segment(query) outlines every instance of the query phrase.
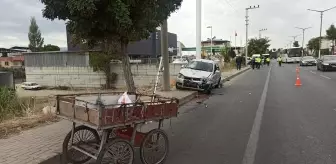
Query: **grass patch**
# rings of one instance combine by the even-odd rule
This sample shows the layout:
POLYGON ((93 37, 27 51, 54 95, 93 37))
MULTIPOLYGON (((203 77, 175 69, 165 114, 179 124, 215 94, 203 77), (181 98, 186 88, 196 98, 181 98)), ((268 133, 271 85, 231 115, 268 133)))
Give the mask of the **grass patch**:
POLYGON ((8 88, 0 88, 0 139, 5 138, 12 135, 28 129, 48 123, 58 121, 57 117, 53 115, 47 115, 43 114, 41 109, 47 105, 52 106, 56 103, 52 102, 48 99, 38 99, 34 97, 19 98, 17 95, 15 90, 8 88))
POLYGON ((0 122, 5 121, 3 120, 10 119, 16 117, 21 117, 25 115, 25 112, 27 108, 21 100, 22 99, 19 99, 15 91, 15 90, 5 87, 0 87, 0 122))

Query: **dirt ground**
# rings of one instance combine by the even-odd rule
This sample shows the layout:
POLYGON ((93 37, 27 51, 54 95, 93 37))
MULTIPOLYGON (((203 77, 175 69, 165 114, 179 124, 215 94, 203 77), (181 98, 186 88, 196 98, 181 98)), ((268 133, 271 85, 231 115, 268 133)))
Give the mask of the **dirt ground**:
POLYGON ((29 129, 45 125, 53 123, 58 121, 59 119, 55 116, 51 115, 37 114, 32 116, 16 118, 11 120, 3 121, 5 122, 0 123, 0 139, 8 138, 13 135, 18 134, 23 131, 29 129))

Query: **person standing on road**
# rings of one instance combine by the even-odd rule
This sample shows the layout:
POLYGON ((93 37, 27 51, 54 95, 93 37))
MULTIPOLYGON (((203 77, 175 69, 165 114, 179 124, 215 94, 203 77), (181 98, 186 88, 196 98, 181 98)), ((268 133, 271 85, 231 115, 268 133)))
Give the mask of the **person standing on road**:
POLYGON ((236 59, 236 64, 237 70, 241 70, 242 58, 241 56, 237 56, 236 59))
POLYGON ((255 58, 252 58, 250 62, 250 64, 253 70, 255 67, 256 63, 255 58))
POLYGON ((256 57, 255 61, 257 69, 260 69, 261 62, 261 58, 260 57, 256 57))
POLYGON ((282 61, 282 59, 280 55, 277 60, 279 64, 280 68, 281 67, 282 61))
POLYGON ((269 66, 270 62, 270 57, 268 57, 267 56, 266 61, 267 66, 269 66))

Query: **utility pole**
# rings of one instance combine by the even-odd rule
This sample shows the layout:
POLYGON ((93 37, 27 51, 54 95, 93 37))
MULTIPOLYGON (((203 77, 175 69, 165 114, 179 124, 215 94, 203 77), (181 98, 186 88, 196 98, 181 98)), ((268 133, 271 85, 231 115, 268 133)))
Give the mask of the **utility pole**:
POLYGON ((163 61, 163 69, 164 67, 163 74, 163 91, 169 91, 170 89, 170 81, 169 64, 169 60, 168 43, 168 33, 167 20, 166 20, 162 23, 161 32, 161 53, 163 61))
POLYGON ((251 6, 245 9, 246 11, 246 21, 245 19, 246 23, 246 39, 245 54, 245 63, 247 67, 247 63, 248 49, 248 27, 249 23, 248 23, 249 21, 248 10, 256 9, 259 8, 259 4, 258 6, 251 6))
POLYGON ((211 29, 211 35, 210 42, 211 42, 210 44, 211 48, 210 46, 211 50, 210 54, 212 54, 213 40, 212 30, 212 26, 210 26, 206 27, 211 29))
POLYGON ((304 55, 304 48, 305 34, 305 30, 312 28, 313 27, 300 28, 302 27, 296 27, 294 28, 301 29, 303 33, 302 36, 303 34, 302 43, 302 58, 304 55))
POLYGON ((201 59, 201 50, 202 52, 201 47, 201 23, 202 19, 201 14, 202 11, 201 10, 202 0, 196 0, 196 57, 197 59, 201 59))
POLYGON ((261 39, 261 33, 262 31, 266 31, 268 29, 260 29, 259 32, 259 39, 261 39))
POLYGON ((336 6, 333 7, 325 10, 319 10, 307 9, 310 11, 319 12, 320 14, 320 19, 321 17, 320 24, 320 30, 319 45, 319 59, 321 56, 321 49, 322 35, 322 27, 323 17, 323 13, 332 9, 336 8, 336 6))

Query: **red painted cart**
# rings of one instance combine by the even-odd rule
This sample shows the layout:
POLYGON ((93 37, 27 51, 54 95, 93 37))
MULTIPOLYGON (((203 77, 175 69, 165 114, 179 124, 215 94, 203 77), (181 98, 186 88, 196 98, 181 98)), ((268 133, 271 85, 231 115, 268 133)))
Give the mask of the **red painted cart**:
POLYGON ((139 146, 141 161, 145 164, 160 164, 164 162, 168 154, 169 146, 167 134, 161 129, 163 120, 178 116, 178 100, 175 98, 166 98, 158 96, 143 95, 132 93, 127 94, 134 103, 126 104, 118 104, 117 101, 123 93, 118 93, 114 92, 112 93, 78 94, 74 95, 57 95, 57 113, 59 117, 72 121, 73 125, 71 130, 65 138, 63 144, 63 149, 62 162, 67 163, 82 164, 94 159, 97 164, 105 163, 126 164, 132 164, 134 159, 134 148, 139 146), (147 133, 138 132, 138 127, 149 121, 158 121, 158 128, 152 130, 147 133))

